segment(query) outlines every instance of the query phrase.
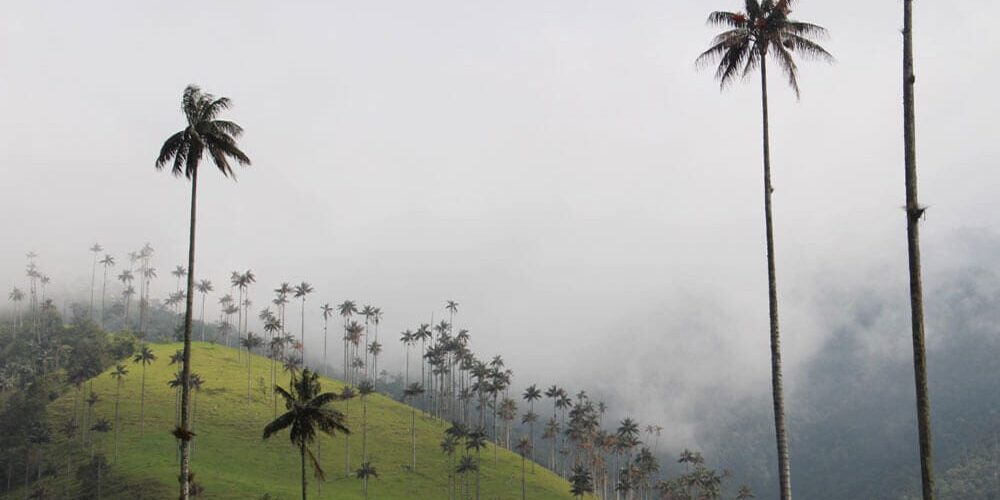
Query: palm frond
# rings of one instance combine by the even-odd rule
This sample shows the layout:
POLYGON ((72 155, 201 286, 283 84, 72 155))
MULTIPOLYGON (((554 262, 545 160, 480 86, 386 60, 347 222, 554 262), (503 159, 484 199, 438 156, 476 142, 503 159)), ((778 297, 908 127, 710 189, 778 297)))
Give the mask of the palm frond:
POLYGON ((828 35, 828 31, 822 27, 814 24, 803 22, 790 20, 786 20, 782 27, 782 31, 802 36, 811 36, 819 38, 826 38, 828 35))
MULTIPOLYGON (((186 178, 190 179, 196 170, 204 149, 203 144, 198 140, 193 140, 189 142, 186 161, 183 173, 186 178)), ((174 175, 178 176, 182 174, 176 167, 173 171, 174 175)))
POLYGON ((312 465, 315 477, 323 481, 326 481, 325 473, 322 468, 319 462, 311 450, 307 447, 305 447, 306 455, 308 456, 310 464, 312 465))
POLYGON ((788 83, 795 93, 797 98, 801 95, 797 82, 797 67, 791 55, 785 46, 781 44, 772 44, 774 58, 778 63, 787 77, 788 83))
POLYGON ((227 157, 223 151, 210 142, 209 141, 208 150, 213 162, 224 176, 229 177, 234 176, 227 157))
POLYGON ((824 48, 818 44, 802 36, 791 34, 783 34, 783 45, 790 50, 796 51, 804 57, 821 60, 830 63, 835 62, 835 58, 824 48))
POLYGON ((291 412, 286 412, 270 423, 265 426, 263 433, 262 439, 268 439, 273 435, 278 432, 293 425, 295 421, 295 415, 291 412))
POLYGON ((707 20, 707 24, 711 25, 724 26, 735 28, 740 28, 746 23, 746 16, 736 13, 724 11, 715 11, 710 14, 707 20))
POLYGON ((213 121, 219 114, 219 113, 230 108, 232 104, 231 100, 226 97, 222 97, 215 99, 211 94, 206 94, 207 99, 201 111, 201 121, 213 121))
POLYGON ((234 122, 225 120, 212 120, 209 124, 216 129, 234 138, 240 138, 245 130, 239 125, 234 122))
POLYGON ((184 137, 185 131, 180 131, 169 137, 164 143, 157 158, 155 165, 156 169, 161 169, 172 159, 182 152, 184 148, 184 137))
POLYGON ((313 398, 309 403, 310 406, 318 408, 322 407, 334 401, 337 401, 341 399, 340 395, 332 392, 328 392, 319 395, 313 398))
POLYGON ((197 122, 198 110, 198 105, 202 95, 199 87, 193 84, 186 87, 182 97, 182 111, 185 115, 189 124, 193 124, 197 122))

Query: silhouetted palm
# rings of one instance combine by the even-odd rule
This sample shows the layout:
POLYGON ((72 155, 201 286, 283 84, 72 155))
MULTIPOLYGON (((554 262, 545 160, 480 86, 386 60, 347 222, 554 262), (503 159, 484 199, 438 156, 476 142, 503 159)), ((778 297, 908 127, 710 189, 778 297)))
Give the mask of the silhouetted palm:
POLYGON ((261 338, 252 332, 248 332, 246 337, 241 340, 241 346, 247 350, 248 385, 247 400, 248 406, 252 401, 251 393, 252 385, 252 363, 253 359, 252 355, 254 350, 261 346, 263 342, 261 338))
POLYGON ((411 471, 415 471, 416 467, 416 446, 415 423, 415 415, 416 407, 414 403, 414 399, 425 392, 421 384, 417 383, 413 383, 406 387, 404 391, 404 399, 409 401, 411 408, 411 434, 412 454, 411 471))
POLYGON ((95 243, 89 250, 93 253, 92 275, 91 292, 90 303, 88 311, 88 316, 93 318, 94 301, 96 278, 96 268, 98 261, 98 254, 103 251, 103 247, 99 243, 95 243))
POLYGON ((487 446, 486 430, 481 427, 479 427, 466 435, 466 450, 475 450, 476 454, 476 498, 479 499, 480 495, 480 473, 478 465, 481 461, 481 450, 487 446))
POLYGON ((344 414, 327 405, 341 397, 331 392, 321 393, 321 386, 318 379, 318 375, 306 368, 302 372, 300 377, 293 373, 291 378, 289 391, 277 386, 274 390, 284 399, 286 411, 264 428, 263 439, 267 439, 276 433, 287 428, 290 432, 290 442, 299 448, 301 463, 302 499, 307 499, 306 460, 308 456, 315 472, 320 479, 324 477, 322 468, 308 448, 315 440, 318 431, 333 436, 338 432, 349 434, 344 414))
POLYGON ((322 365, 324 374, 328 374, 328 326, 329 318, 334 314, 334 308, 329 303, 325 303, 321 307, 322 314, 324 322, 323 333, 323 337, 324 341, 323 346, 323 358, 322 365))
POLYGON ((782 375, 771 197, 773 191, 771 177, 767 90, 767 60, 770 55, 784 72, 789 84, 798 96, 797 69, 792 53, 796 52, 802 56, 832 61, 832 56, 822 47, 809 38, 826 35, 825 29, 816 25, 788 19, 792 0, 746 0, 746 12, 713 12, 708 19, 708 23, 728 28, 724 32, 716 36, 711 47, 698 57, 699 64, 719 62, 715 75, 723 87, 759 68, 761 73, 761 91, 763 126, 763 154, 766 244, 769 296, 772 384, 781 495, 782 500, 789 500, 791 496, 790 462, 785 418, 782 375))
MULTIPOLYGON (((102 285, 101 308, 100 323, 101 327, 104 328, 105 312, 106 286, 108 272, 110 268, 114 267, 115 263, 115 260, 113 256, 106 254, 104 258, 98 262, 104 267, 102 285)), ((43 281, 47 279, 46 277, 42 277, 43 281)), ((43 296, 44 298, 44 291, 43 296)))
POLYGON ((526 456, 531 453, 532 447, 531 440, 526 437, 522 437, 515 447, 516 451, 521 455, 521 478, 522 500, 526 500, 526 456))
POLYGON ((368 497, 368 480, 371 476, 377 478, 378 476, 377 470, 371 462, 366 460, 356 472, 356 477, 363 480, 363 495, 366 500, 368 497))
POLYGON ((201 325, 201 341, 205 343, 205 321, 204 317, 205 309, 205 304, 207 293, 211 292, 214 290, 212 282, 210 280, 202 279, 196 285, 197 291, 202 294, 202 300, 200 317, 201 325))
POLYGON ((197 86, 189 85, 183 93, 182 109, 187 121, 186 127, 168 138, 163 145, 155 163, 157 169, 161 169, 172 161, 172 173, 176 176, 183 175, 191 180, 191 197, 190 224, 184 332, 184 354, 182 398, 182 415, 179 433, 181 437, 180 496, 182 500, 188 500, 190 492, 189 442, 191 438, 189 423, 190 360, 192 317, 192 302, 194 294, 196 211, 198 168, 203 156, 207 151, 212 161, 223 175, 229 177, 233 174, 230 164, 231 159, 245 166, 250 165, 250 159, 237 146, 236 141, 243 133, 243 128, 234 122, 217 119, 219 114, 231 106, 231 101, 226 97, 219 98, 201 91, 197 86))
POLYGON ((147 346, 143 346, 140 350, 140 352, 133 357, 133 363, 141 363, 142 368, 141 383, 140 408, 140 437, 143 433, 144 429, 144 394, 145 382, 146 366, 157 360, 155 354, 147 346))
MULTIPOLYGON (((464 491, 463 498, 467 495, 469 487, 467 474, 471 472, 475 472, 477 476, 477 480, 478 482, 479 464, 478 460, 468 455, 461 458, 459 463, 455 470, 463 479, 464 485, 464 491)), ((477 484, 477 499, 478 497, 478 486, 477 484)))
POLYGON ((574 497, 581 498, 589 493, 593 493, 594 489, 592 476, 589 470, 588 471, 584 465, 577 465, 572 468, 570 479, 571 488, 570 491, 574 497))
POLYGON ((305 352, 304 348, 305 344, 305 335, 304 331, 305 323, 305 312, 304 314, 305 306, 306 296, 314 291, 312 287, 308 282, 302 282, 293 288, 293 294, 295 298, 301 298, 301 309, 300 340, 303 346, 302 353, 303 359, 305 359, 305 352))
POLYGON ((115 369, 109 375, 116 380, 114 426, 114 448, 113 459, 116 463, 118 454, 119 405, 120 399, 120 390, 125 378, 129 372, 127 368, 124 364, 117 364, 115 369))

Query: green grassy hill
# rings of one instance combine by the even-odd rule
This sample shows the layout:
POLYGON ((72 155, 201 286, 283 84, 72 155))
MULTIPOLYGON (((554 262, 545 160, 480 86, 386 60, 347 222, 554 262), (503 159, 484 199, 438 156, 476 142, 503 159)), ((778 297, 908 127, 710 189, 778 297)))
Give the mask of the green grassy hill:
MULTIPOLYGON (((196 342, 193 353, 193 370, 206 381, 195 401, 193 469, 208 498, 255 499, 267 494, 274 499, 299 498, 299 455, 284 432, 265 442, 261 440, 262 428, 274 417, 271 394, 264 383, 270 376, 271 360, 255 355, 252 365, 252 403, 247 402, 247 360, 237 360, 237 350, 196 342)), ((155 344, 150 346, 158 358, 146 371, 145 421, 143 433, 139 425, 141 365, 127 362, 130 372, 121 389, 119 453, 104 486, 103 498, 174 498, 178 471, 175 440, 169 432, 175 425, 175 390, 167 386, 179 367, 169 364, 169 358, 181 344, 155 344)), ((381 395, 372 395, 368 403, 368 453, 380 476, 369 483, 369 498, 448 498, 449 457, 438 448, 447 424, 417 411, 417 469, 409 471, 411 408, 381 395)), ((310 498, 362 499, 362 481, 346 475, 344 436, 322 437, 321 460, 328 479, 321 484, 310 474, 310 498)), ((481 484, 483 499, 520 499, 521 458, 501 448, 498 465, 493 462, 493 446, 482 451, 481 484)), ((59 431, 72 414, 77 391, 69 391, 51 404, 53 437, 46 453, 64 453, 66 457, 48 457, 50 462, 74 469, 89 458, 90 445, 80 446, 59 431)), ((532 467, 529 461, 527 469, 528 499, 570 498, 568 482, 540 466, 532 467)), ((92 422, 99 418, 114 419, 115 383, 108 370, 85 385, 78 401, 81 409, 89 387, 102 398, 94 405, 92 422)), ((344 412, 349 402, 350 473, 361 464, 362 403, 359 398, 333 405, 344 412)), ((88 433, 95 437, 93 447, 113 461, 114 433, 88 433)), ((66 474, 53 476, 46 488, 57 497, 72 486, 58 482, 66 474)), ((323 378, 323 391, 340 392, 342 383, 323 378)), ((279 385, 287 386, 287 375, 279 372, 279 385)), ((474 496, 475 476, 470 474, 469 481, 474 496)))

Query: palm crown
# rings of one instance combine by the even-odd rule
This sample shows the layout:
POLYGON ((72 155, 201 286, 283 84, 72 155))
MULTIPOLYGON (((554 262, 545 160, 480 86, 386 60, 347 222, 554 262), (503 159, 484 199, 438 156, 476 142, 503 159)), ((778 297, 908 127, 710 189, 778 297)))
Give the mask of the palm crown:
POLYGON ((155 164, 157 169, 161 169, 173 160, 171 171, 175 175, 191 178, 206 150, 221 173, 228 177, 234 175, 230 163, 230 158, 245 167, 251 164, 249 157, 240 150, 235 141, 244 133, 242 127, 231 121, 217 119, 219 113, 231 107, 231 100, 225 97, 217 98, 213 94, 203 93, 196 85, 189 85, 184 91, 182 99, 182 110, 188 122, 187 127, 171 136, 164 142, 155 164))
POLYGON ((744 77, 760 66, 763 59, 769 54, 775 59, 786 75, 790 85, 798 96, 797 67, 791 52, 796 51, 804 56, 829 61, 834 59, 824 48, 809 38, 826 36, 826 30, 818 25, 793 20, 788 17, 793 0, 745 0, 745 12, 716 11, 709 15, 708 23, 729 28, 715 37, 711 47, 697 58, 697 64, 709 64, 715 61, 719 63, 715 75, 723 88, 732 83, 737 76, 744 77))

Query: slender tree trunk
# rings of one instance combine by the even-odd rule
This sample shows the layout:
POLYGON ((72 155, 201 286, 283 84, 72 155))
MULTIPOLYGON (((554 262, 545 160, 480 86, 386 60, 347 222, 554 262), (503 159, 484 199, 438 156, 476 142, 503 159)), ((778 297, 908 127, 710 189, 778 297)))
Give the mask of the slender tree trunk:
POLYGON ((328 320, 324 317, 324 326, 323 335, 324 339, 323 348, 323 371, 324 375, 329 375, 327 353, 328 355, 328 320))
POLYGON ((187 284, 187 291, 185 299, 185 310, 183 349, 181 412, 181 419, 180 428, 182 435, 180 439, 181 458, 180 469, 180 500, 188 500, 190 493, 190 441, 193 437, 189 430, 190 408, 191 342, 192 333, 193 299, 195 267, 196 206, 198 169, 194 167, 191 178, 191 205, 187 284))
POLYGON ((919 224, 923 211, 918 202, 916 162, 914 86, 915 82, 912 48, 912 0, 904 0, 904 71, 903 80, 904 116, 905 178, 907 225, 907 235, 913 356, 920 456, 922 496, 924 500, 935 499, 932 454, 932 440, 924 326, 923 300, 919 238, 919 224))
POLYGON ((785 418, 779 326, 778 305, 775 264, 772 209, 772 191, 770 157, 767 87, 766 54, 761 57, 761 80, 764 182, 767 262, 768 276, 770 334, 772 388, 781 500, 792 500, 790 461, 785 418))
POLYGON ((525 468, 526 470, 525 463, 525 457, 522 453, 521 482, 522 496, 522 500, 526 500, 526 483, 525 468))
POLYGON ((119 420, 119 409, 120 395, 121 379, 119 378, 116 385, 115 412, 114 435, 114 450, 113 459, 115 463, 117 461, 118 451, 119 420))
MULTIPOLYGON (((350 434, 345 434, 345 475, 350 478, 350 434)), ((350 399, 345 400, 345 422, 349 417, 349 407, 350 399)))
MULTIPOLYGON (((102 329, 104 329, 105 311, 106 287, 107 277, 107 273, 108 269, 106 265, 104 267, 104 273, 102 283, 102 290, 100 319, 99 323, 102 329)), ((44 302, 44 291, 43 293, 43 304, 44 302)))
POLYGON ((301 331, 300 335, 301 339, 302 347, 302 357, 303 367, 306 367, 306 362, 304 328, 304 318, 305 298, 304 294, 302 298, 301 309, 301 323, 300 327, 301 331))
POLYGON ((205 301, 207 293, 203 293, 203 298, 201 306, 201 312, 200 316, 201 326, 201 341, 205 343, 205 324, 204 320, 205 306, 205 301))
MULTIPOLYGON (((94 255, 92 269, 92 278, 91 291, 90 304, 88 314, 93 320, 93 313, 95 297, 96 268, 97 262, 97 252, 94 252, 94 255)), ((34 288, 32 285, 32 289, 34 288)))
POLYGON ((142 437, 144 433, 144 390, 145 384, 146 362, 145 360, 139 361, 142 365, 141 385, 140 402, 140 437, 142 437))
POLYGON ((300 446, 301 470, 302 500, 307 500, 307 482, 306 469, 305 446, 304 444, 300 446))
POLYGON ((415 433, 415 406, 411 406, 411 436, 412 460, 411 471, 416 471, 416 456, 415 433))

